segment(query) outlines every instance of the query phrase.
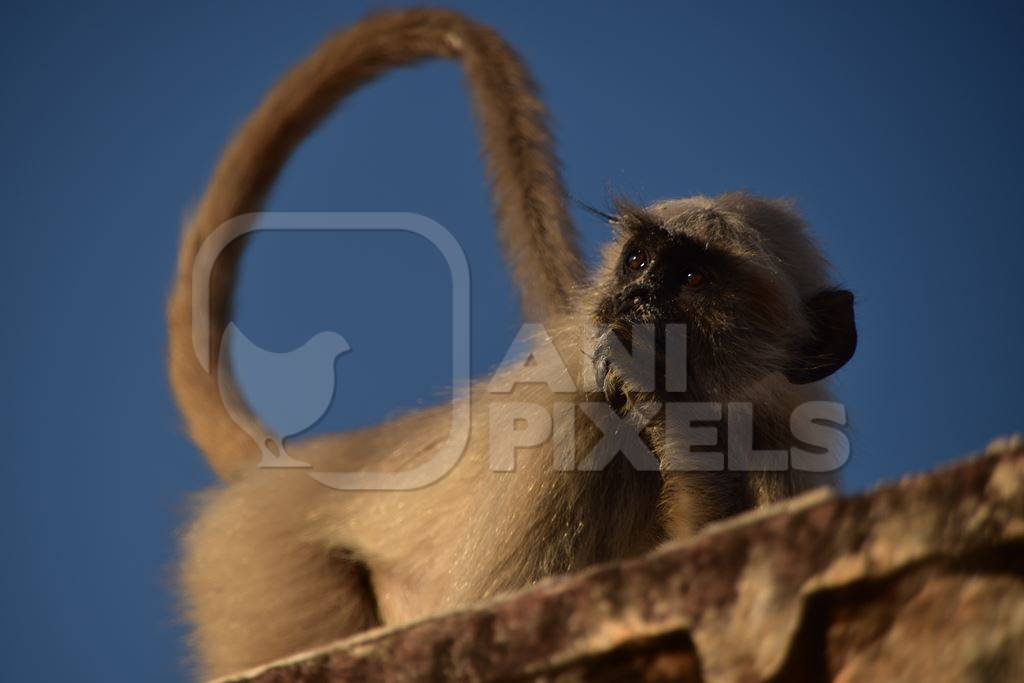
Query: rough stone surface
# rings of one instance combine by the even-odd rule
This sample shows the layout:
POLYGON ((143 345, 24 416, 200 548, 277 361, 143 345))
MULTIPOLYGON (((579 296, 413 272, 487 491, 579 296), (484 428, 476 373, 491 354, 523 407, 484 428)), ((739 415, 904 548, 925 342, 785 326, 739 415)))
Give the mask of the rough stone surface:
POLYGON ((549 580, 509 597, 398 628, 377 630, 227 680, 253 682, 380 680, 407 681, 473 680, 616 681, 1024 681, 1024 452, 1018 440, 998 444, 991 452, 929 475, 910 478, 862 495, 842 499, 819 492, 712 526, 692 540, 666 547, 644 557, 549 580))

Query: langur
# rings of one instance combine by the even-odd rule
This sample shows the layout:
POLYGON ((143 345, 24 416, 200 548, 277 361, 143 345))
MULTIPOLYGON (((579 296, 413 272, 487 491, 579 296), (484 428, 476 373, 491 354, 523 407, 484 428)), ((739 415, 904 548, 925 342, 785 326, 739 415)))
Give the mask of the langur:
MULTIPOLYGON (((227 148, 183 237, 176 283, 168 306, 170 380, 190 435, 226 484, 204 494, 183 537, 181 580, 198 665, 205 676, 224 675, 381 625, 402 623, 601 562, 641 554, 670 539, 686 538, 713 521, 832 480, 832 473, 775 467, 729 467, 737 442, 745 452, 784 452, 803 443, 792 434, 790 417, 798 406, 830 398, 821 381, 845 364, 856 347, 852 294, 833 285, 825 262, 790 205, 738 193, 661 202, 644 208, 621 201, 607 217, 615 234, 593 274, 584 270, 542 104, 530 76, 512 50, 494 33, 451 11, 421 9, 377 14, 330 39, 277 85, 227 148), (261 469, 254 434, 267 433, 252 414, 227 413, 218 382, 219 345, 226 325, 240 244, 233 244, 211 267, 209 367, 202 367, 192 346, 192 273, 204 242, 223 222, 258 210, 293 148, 346 96, 390 69, 436 57, 452 58, 462 64, 479 120, 501 237, 529 319, 543 324, 532 343, 532 364, 509 362, 459 400, 470 409, 467 445, 453 469, 432 484, 411 490, 336 490, 314 480, 306 470, 261 469), (685 329, 685 371, 678 386, 644 384, 621 353, 644 356, 637 326, 651 328, 651 356, 661 378, 680 359, 669 350, 670 329, 685 329), (673 427, 674 403, 731 406, 693 415, 681 430, 673 427), (741 430, 731 405, 750 406, 741 430), (625 435, 634 426, 633 440, 610 443, 608 434, 625 435), (724 466, 693 468, 714 455, 724 466)), ((290 447, 289 454, 321 471, 402 471, 429 461, 452 427, 451 405, 411 413, 368 429, 306 441, 290 447)))

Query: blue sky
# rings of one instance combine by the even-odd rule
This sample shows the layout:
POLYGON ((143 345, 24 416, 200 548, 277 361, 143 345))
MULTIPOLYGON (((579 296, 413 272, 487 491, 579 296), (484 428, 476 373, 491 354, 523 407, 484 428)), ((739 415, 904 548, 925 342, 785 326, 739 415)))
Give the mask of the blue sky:
MULTIPOLYGON (((851 491, 934 466, 981 447, 994 435, 1024 428, 1020 253, 1024 250, 1024 97, 1022 91, 1024 15, 1013 4, 763 3, 491 3, 450 3, 497 27, 530 63, 552 111, 568 188, 598 205, 614 190, 645 200, 740 189, 796 199, 845 284, 857 293, 860 348, 835 385, 850 414, 852 450, 844 481, 851 491)), ((4 248, 0 251, 4 355, 3 428, 13 439, 0 466, 9 486, 4 500, 3 635, 12 679, 178 680, 185 676, 183 634, 171 589, 175 540, 190 494, 214 482, 199 455, 184 438, 165 382, 163 305, 172 275, 181 219, 201 190, 222 146, 276 78, 334 29, 392 3, 233 3, 140 4, 108 1, 91 9, 9 3, 1 10, 7 35, 0 48, 5 88, 0 125, 4 248)), ((318 430, 333 430, 372 423, 440 396, 449 379, 448 270, 430 245, 406 235, 260 235, 245 260, 236 322, 249 338, 270 349, 288 351, 323 329, 343 333, 353 350, 338 361, 339 396, 318 430)), ((498 249, 469 106, 455 65, 433 64, 393 75, 358 95, 299 150, 277 187, 269 208, 294 211, 347 210, 413 211, 437 220, 457 236, 469 259, 472 283, 472 368, 478 376, 498 364, 519 325, 517 302, 498 249)), ((608 237, 606 227, 581 212, 577 216, 589 255, 608 237)))

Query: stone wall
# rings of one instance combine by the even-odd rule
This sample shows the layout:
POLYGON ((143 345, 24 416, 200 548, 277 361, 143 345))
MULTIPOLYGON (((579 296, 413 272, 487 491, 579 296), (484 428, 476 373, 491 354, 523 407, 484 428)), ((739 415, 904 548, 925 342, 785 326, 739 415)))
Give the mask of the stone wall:
POLYGON ((378 630, 229 679, 252 682, 377 680, 402 681, 471 680, 617 681, 1024 681, 1024 450, 1016 440, 944 470, 843 499, 820 491, 714 525, 695 538, 634 560, 596 567, 579 574, 551 579, 509 597, 398 628, 378 630))

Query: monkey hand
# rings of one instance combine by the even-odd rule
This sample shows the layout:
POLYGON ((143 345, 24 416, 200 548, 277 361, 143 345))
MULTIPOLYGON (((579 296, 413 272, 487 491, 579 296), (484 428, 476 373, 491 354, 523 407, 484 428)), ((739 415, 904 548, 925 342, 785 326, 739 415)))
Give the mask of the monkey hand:
POLYGON ((637 393, 631 388, 627 378, 622 372, 621 366, 615 357, 614 347, 610 340, 613 331, 607 330, 598 337, 594 348, 593 361, 593 368, 597 391, 602 394, 605 401, 618 413, 624 415, 632 409, 637 399, 637 393))

